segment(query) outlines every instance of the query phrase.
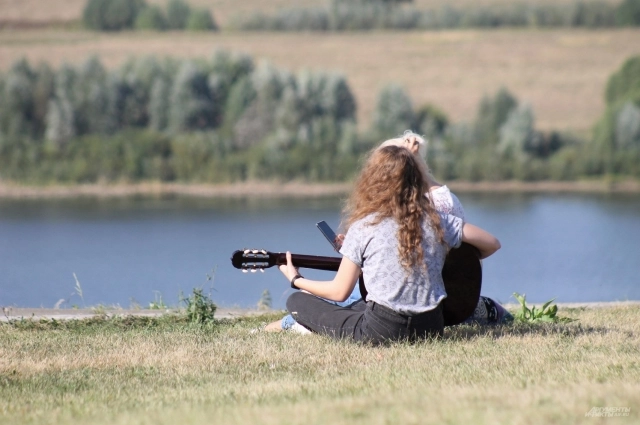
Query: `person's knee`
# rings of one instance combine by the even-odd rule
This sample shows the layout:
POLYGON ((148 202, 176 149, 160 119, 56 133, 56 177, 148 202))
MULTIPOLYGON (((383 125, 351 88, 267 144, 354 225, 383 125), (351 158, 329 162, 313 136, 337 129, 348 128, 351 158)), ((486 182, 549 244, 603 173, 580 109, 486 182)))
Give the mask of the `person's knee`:
POLYGON ((300 307, 305 303, 305 299, 310 295, 302 292, 296 292, 291 294, 287 300, 286 304, 287 310, 291 313, 297 312, 300 307))

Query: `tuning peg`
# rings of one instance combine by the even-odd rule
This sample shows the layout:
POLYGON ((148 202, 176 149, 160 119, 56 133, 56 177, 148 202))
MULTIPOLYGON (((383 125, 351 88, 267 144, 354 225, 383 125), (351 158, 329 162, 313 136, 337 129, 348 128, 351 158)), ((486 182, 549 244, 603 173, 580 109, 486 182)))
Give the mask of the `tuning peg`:
POLYGON ((261 273, 264 273, 264 268, 261 268, 259 269, 261 273))
POLYGON ((246 249, 242 252, 245 254, 247 254, 251 252, 251 250, 247 249, 246 249))
POLYGON ((265 254, 263 255, 267 255, 267 251, 263 249, 259 251, 261 252, 259 253, 265 254))
POLYGON ((253 268, 251 269, 251 273, 253 273, 257 272, 257 269, 253 268))
POLYGON ((243 268, 242 271, 244 273, 248 273, 248 270, 245 268, 243 268))

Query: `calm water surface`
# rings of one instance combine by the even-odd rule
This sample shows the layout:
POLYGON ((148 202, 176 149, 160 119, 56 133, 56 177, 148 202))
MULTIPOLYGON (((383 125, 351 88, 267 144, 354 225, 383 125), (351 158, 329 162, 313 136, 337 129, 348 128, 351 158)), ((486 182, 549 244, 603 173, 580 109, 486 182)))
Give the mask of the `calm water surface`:
MULTIPOLYGON (((63 298, 65 306, 82 305, 83 301, 74 291, 76 275, 81 285, 85 305, 117 304, 125 308, 136 302, 144 307, 160 295, 168 305, 177 305, 180 292, 189 293, 195 287, 204 287, 219 305, 253 307, 265 289, 270 290, 274 307, 282 308, 290 291, 284 277, 274 268, 255 274, 243 274, 231 266, 229 259, 235 249, 254 248, 318 255, 336 255, 314 224, 325 219, 334 229, 338 229, 340 204, 338 199, 308 200, 211 200, 176 197, 168 199, 97 200, 93 199, 20 201, 0 199, 0 306, 52 307, 63 298)), ((468 221, 481 226, 498 236, 502 243, 502 250, 484 262, 483 294, 504 302, 513 302, 512 292, 526 293, 531 302, 542 302, 555 297, 558 302, 578 302, 624 300, 640 300, 640 196, 568 195, 461 195, 468 221)), ((305 270, 305 275, 321 279, 330 277, 331 273, 305 270)))

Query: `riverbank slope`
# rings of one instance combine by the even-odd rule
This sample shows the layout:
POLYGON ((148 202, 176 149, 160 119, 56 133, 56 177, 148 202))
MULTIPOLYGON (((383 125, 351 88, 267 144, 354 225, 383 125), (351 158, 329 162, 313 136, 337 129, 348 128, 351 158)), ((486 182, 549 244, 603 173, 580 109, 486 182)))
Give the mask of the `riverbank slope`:
MULTIPOLYGON (((246 182, 230 184, 196 184, 149 182, 135 183, 103 184, 53 185, 33 186, 4 182, 0 182, 0 199, 72 198, 77 197, 98 197, 102 198, 115 197, 150 196, 240 197, 314 197, 345 196, 351 188, 351 183, 258 182, 246 182)), ((453 191, 463 193, 493 193, 497 192, 508 193, 623 193, 640 194, 640 180, 626 180, 611 182, 603 181, 574 181, 570 182, 552 181, 527 182, 515 181, 489 182, 448 182, 447 184, 453 191)))

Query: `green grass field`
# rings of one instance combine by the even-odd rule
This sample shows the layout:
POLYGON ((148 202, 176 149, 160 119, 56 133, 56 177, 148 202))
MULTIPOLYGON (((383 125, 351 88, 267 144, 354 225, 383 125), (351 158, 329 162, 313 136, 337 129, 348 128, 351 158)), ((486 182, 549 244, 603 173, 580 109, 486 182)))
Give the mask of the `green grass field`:
POLYGON ((595 308, 561 308, 558 315, 580 319, 569 324, 529 325, 508 325, 496 327, 461 326, 447 329, 443 340, 375 348, 310 335, 254 333, 250 331, 281 315, 220 321, 213 327, 198 327, 168 316, 157 319, 98 319, 80 322, 27 322, 0 325, 0 423, 11 424, 330 424, 414 424, 437 423, 459 424, 618 423, 628 424, 640 422, 640 311, 636 305, 595 308), (585 418, 592 407, 630 407, 629 418, 585 418))

